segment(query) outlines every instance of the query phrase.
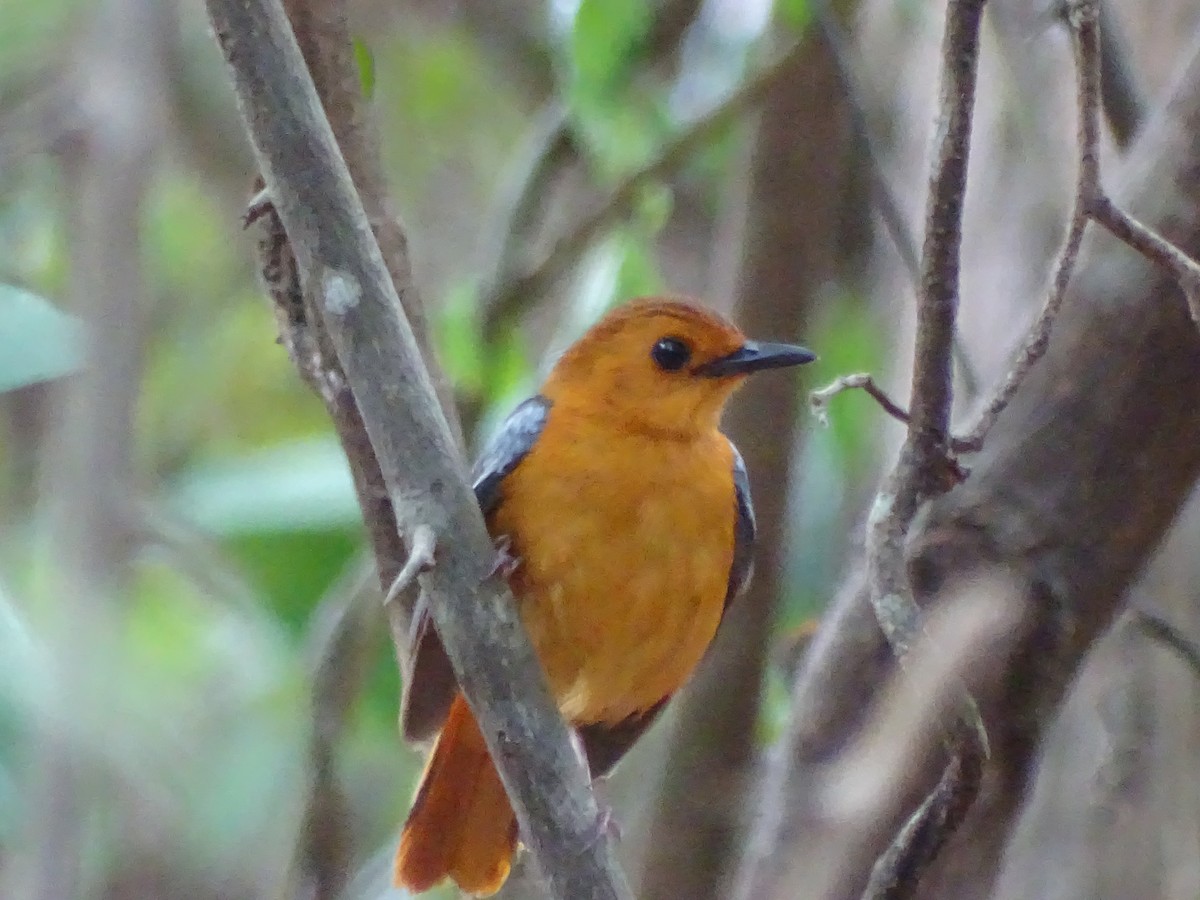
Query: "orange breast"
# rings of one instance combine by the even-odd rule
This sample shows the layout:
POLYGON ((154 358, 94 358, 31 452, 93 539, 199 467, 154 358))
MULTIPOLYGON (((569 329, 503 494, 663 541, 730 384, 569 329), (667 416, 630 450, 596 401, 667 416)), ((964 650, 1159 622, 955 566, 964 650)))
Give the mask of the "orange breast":
POLYGON ((716 432, 690 441, 662 440, 639 434, 620 434, 596 424, 556 421, 553 413, 533 450, 504 482, 501 502, 489 523, 492 533, 508 535, 521 562, 512 580, 525 623, 565 717, 577 723, 615 722, 652 706, 686 682, 712 640, 722 615, 733 550, 735 509, 731 451, 725 438, 716 432))

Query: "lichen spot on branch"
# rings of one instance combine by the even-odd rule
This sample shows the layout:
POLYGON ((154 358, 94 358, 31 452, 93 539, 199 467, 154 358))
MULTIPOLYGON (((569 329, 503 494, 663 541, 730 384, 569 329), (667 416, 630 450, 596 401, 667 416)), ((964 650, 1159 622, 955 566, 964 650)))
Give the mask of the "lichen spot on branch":
POLYGON ((324 274, 322 280, 322 296, 325 309, 328 313, 337 316, 345 316, 359 304, 362 296, 362 290, 358 280, 342 271, 335 269, 327 269, 324 274))

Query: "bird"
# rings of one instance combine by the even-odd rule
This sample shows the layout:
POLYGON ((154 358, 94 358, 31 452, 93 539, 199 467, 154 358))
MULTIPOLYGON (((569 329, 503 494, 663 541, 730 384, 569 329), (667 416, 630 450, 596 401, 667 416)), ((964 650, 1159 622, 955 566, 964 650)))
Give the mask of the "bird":
MULTIPOLYGON (((517 406, 484 449, 473 470, 473 488, 492 537, 507 547, 509 582, 520 613, 560 712, 572 728, 593 778, 607 775, 691 676, 714 638, 726 610, 751 578, 755 522, 746 467, 736 447, 720 430, 720 415, 730 395, 753 372, 810 363, 816 356, 802 346, 752 341, 726 319, 690 299, 651 297, 631 301, 612 310, 560 355, 538 393, 517 406)), ((419 894, 449 878, 468 894, 488 897, 504 884, 517 848, 518 830, 513 810, 426 610, 417 612, 401 714, 402 731, 410 741, 436 738, 400 838, 393 872, 395 885, 419 894)))

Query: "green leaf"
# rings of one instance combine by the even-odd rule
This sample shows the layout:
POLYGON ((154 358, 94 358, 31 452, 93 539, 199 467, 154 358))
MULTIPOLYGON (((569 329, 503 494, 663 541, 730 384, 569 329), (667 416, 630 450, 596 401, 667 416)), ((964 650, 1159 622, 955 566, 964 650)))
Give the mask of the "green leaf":
POLYGON ((484 349, 481 344, 478 308, 478 289, 473 282, 461 281, 448 288, 443 302, 438 308, 434 322, 434 332, 441 363, 448 376, 456 387, 472 393, 481 392, 484 388, 484 349))
POLYGON ((776 0, 775 11, 778 20, 791 29, 801 32, 807 27, 811 17, 811 10, 808 0, 776 0))
POLYGON ((345 457, 338 443, 330 437, 287 442, 229 461, 194 468, 178 482, 171 496, 171 506, 193 523, 216 534, 229 535, 275 531, 307 531, 354 526, 361 520, 345 457))
POLYGON ((359 73, 360 83, 364 97, 371 100, 374 95, 376 80, 376 72, 374 56, 365 41, 356 37, 352 42, 354 55, 359 73))
POLYGON ((570 45, 576 89, 593 96, 610 94, 624 83, 635 56, 634 52, 648 33, 652 20, 652 5, 642 0, 581 0, 575 16, 570 45))
POLYGON ((77 319, 61 311, 45 299, 15 286, 0 284, 0 393, 32 384, 65 376, 78 369, 82 362, 82 325, 77 319))

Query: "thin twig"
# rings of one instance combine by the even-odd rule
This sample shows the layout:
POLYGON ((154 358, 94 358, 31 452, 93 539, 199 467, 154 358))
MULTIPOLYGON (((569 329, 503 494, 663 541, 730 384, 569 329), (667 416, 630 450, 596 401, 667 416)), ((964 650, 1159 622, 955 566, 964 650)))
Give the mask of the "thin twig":
POLYGON ((371 649, 377 646, 379 610, 372 600, 378 595, 373 562, 363 554, 353 559, 318 604, 310 620, 308 635, 311 682, 311 731, 309 745, 309 789, 306 809, 291 869, 302 878, 313 900, 333 900, 341 895, 349 876, 353 850, 348 801, 337 777, 336 752, 351 707, 364 686, 370 669, 371 649))
MULTIPOLYGON (((484 309, 507 310, 535 302, 584 255, 598 237, 625 217, 644 191, 682 166, 717 134, 749 109, 760 103, 801 52, 803 42, 798 42, 776 60, 744 83, 726 99, 669 142, 654 160, 624 179, 598 208, 578 223, 574 229, 559 240, 539 263, 523 273, 499 285, 483 301, 484 309)), ((508 320, 490 316, 495 328, 500 329, 508 320)), ((485 333, 485 339, 494 336, 485 333)))
POLYGON ((1148 636, 1173 650, 1192 671, 1196 676, 1200 678, 1200 646, 1181 632, 1177 627, 1160 617, 1144 610, 1134 610, 1134 623, 1148 636))
MULTIPOLYGON (((862 93, 851 63, 851 49, 828 0, 815 0, 815 18, 832 56, 843 94, 847 102, 853 127, 866 155, 873 184, 874 201, 885 229, 912 283, 915 296, 920 293, 920 264, 916 243, 885 172, 882 156, 862 102, 862 93)), ((957 332, 953 344, 954 357, 967 399, 975 397, 980 391, 979 376, 957 332)))
POLYGON ((1146 259, 1166 269, 1177 282, 1186 299, 1193 321, 1200 325, 1200 265, 1178 247, 1122 209, 1106 194, 1100 194, 1094 198, 1088 212, 1090 217, 1120 240, 1143 255, 1146 259))
POLYGON ((910 421, 909 413, 892 399, 884 390, 879 387, 869 373, 857 373, 838 377, 825 387, 812 391, 809 396, 810 409, 822 425, 828 426, 828 407, 832 399, 846 390, 861 389, 874 399, 890 416, 907 425, 910 421))
MULTIPOLYGON (((861 389, 874 399, 889 416, 906 425, 911 421, 909 412, 900 405, 877 384, 869 373, 855 373, 837 378, 825 387, 811 392, 809 398, 810 409, 822 425, 828 426, 828 407, 834 397, 848 390, 861 389)), ((969 452, 978 448, 966 439, 951 435, 948 448, 955 454, 969 452)))
POLYGON ((243 119, 306 288, 305 311, 315 328, 328 335, 357 404, 401 529, 410 536, 423 524, 433 530, 443 551, 436 566, 420 578, 432 618, 509 796, 525 843, 531 848, 555 897, 618 900, 632 897, 606 834, 596 832, 600 815, 588 781, 551 696, 506 583, 489 575, 495 552, 412 330, 401 310, 399 298, 279 0, 207 0, 208 16, 231 75, 243 119))
POLYGON ((876 861, 863 896, 864 900, 898 900, 915 895, 924 870, 932 864, 948 839, 962 823, 981 787, 984 757, 961 742, 951 751, 950 760, 936 786, 904 824, 885 853, 876 861))
POLYGON ((1054 275, 1041 312, 1027 333, 1006 376, 976 420, 959 442, 964 452, 975 452, 982 448, 987 435, 1030 371, 1045 354, 1053 326, 1063 302, 1077 261, 1088 219, 1088 206, 1099 185, 1099 114, 1102 87, 1097 56, 1086 43, 1076 39, 1074 43, 1075 53, 1077 120, 1077 172, 1075 192, 1066 236, 1055 266, 1054 275))

